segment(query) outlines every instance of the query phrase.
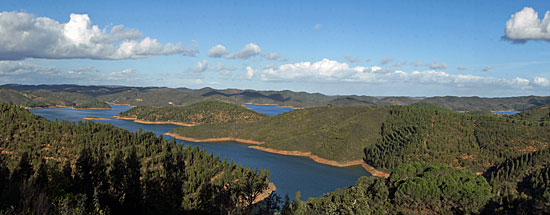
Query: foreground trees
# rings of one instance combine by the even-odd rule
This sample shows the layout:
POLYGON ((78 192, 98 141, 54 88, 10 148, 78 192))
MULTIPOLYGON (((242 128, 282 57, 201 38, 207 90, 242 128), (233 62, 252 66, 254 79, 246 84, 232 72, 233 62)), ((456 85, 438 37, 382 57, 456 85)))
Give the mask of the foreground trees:
POLYGON ((195 148, 185 147, 174 141, 170 142, 149 132, 131 132, 111 126, 90 122, 50 122, 25 110, 4 104, 0 104, 0 148, 1 152, 0 167, 0 212, 12 214, 173 214, 189 213, 198 214, 224 213, 229 210, 238 213, 247 213, 254 208, 251 204, 269 183, 269 172, 246 169, 234 164, 220 161, 218 157, 195 148), (225 211, 219 211, 219 207, 224 207, 225 211))

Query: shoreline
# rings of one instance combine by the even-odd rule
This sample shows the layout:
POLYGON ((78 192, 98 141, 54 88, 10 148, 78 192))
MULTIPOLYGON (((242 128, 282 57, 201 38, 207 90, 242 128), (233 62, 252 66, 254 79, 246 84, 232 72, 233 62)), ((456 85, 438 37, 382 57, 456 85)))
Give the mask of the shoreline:
POLYGON ((81 119, 88 120, 108 120, 108 118, 100 117, 85 117, 81 119))
POLYGON ((356 160, 341 162, 322 158, 310 152, 295 151, 287 150, 282 150, 258 146, 264 144, 264 142, 243 139, 230 137, 216 138, 207 138, 201 139, 186 137, 172 133, 168 132, 164 134, 181 140, 193 142, 224 142, 231 141, 248 144, 253 144, 247 147, 270 153, 285 155, 290 156, 298 156, 307 157, 314 161, 314 162, 326 165, 338 167, 347 167, 361 165, 362 168, 370 174, 375 177, 382 177, 386 178, 389 177, 389 173, 384 172, 377 169, 369 165, 362 160, 356 160))
POLYGON ((110 110, 113 108, 92 108, 94 107, 90 108, 78 108, 72 107, 73 110, 110 110))
POLYGON ((113 118, 125 120, 130 120, 137 123, 144 124, 171 124, 176 125, 189 127, 199 125, 197 124, 190 124, 177 122, 169 121, 152 121, 140 120, 134 117, 122 117, 117 115, 112 117, 115 117, 113 118))
POLYGON ((178 139, 191 142, 230 142, 230 141, 248 144, 260 145, 265 143, 263 142, 243 139, 230 137, 214 138, 209 138, 201 139, 186 137, 178 135, 173 133, 168 132, 164 134, 175 138, 178 139))
POLYGON ((117 105, 123 105, 133 107, 137 107, 137 106, 129 104, 122 104, 109 102, 105 102, 108 104, 117 105))

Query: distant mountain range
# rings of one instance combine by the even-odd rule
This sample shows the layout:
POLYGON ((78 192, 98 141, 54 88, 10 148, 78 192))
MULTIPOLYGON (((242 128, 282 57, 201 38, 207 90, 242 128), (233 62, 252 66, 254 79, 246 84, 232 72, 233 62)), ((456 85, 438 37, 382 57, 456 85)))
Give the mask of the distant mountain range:
POLYGON ((98 101, 120 104, 158 106, 185 105, 203 101, 222 101, 237 104, 253 103, 260 104, 273 104, 297 107, 340 106, 371 105, 407 105, 419 102, 431 103, 457 111, 471 111, 484 110, 488 111, 507 110, 524 110, 543 105, 550 104, 550 96, 528 96, 492 98, 447 96, 443 97, 387 97, 344 95, 331 96, 318 93, 296 92, 287 90, 279 91, 266 91, 231 89, 218 90, 210 88, 194 89, 182 88, 148 87, 104 86, 58 85, 30 85, 8 84, 0 86, 0 101, 25 106, 47 107, 52 106, 71 106, 98 101))

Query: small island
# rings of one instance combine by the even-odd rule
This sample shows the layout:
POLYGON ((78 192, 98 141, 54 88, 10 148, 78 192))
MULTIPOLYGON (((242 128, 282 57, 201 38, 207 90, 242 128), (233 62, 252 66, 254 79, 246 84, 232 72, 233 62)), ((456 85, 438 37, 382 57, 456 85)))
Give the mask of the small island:
POLYGON ((167 106, 163 107, 141 106, 136 107, 121 113, 117 116, 113 117, 126 120, 133 120, 134 122, 146 124, 173 124, 183 126, 194 126, 202 124, 239 123, 244 123, 257 121, 270 116, 261 114, 238 105, 217 101, 205 101, 183 106, 167 106))
POLYGON ((110 105, 106 103, 101 101, 95 100, 95 101, 79 104, 73 106, 73 109, 85 109, 100 110, 111 109, 111 107, 110 105))

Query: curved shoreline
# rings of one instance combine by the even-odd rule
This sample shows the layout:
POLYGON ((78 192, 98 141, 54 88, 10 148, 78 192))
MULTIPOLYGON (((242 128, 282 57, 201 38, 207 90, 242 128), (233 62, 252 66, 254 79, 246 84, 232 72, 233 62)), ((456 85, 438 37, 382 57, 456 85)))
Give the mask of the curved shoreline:
POLYGON ((85 117, 81 119, 88 120, 106 120, 109 118, 99 117, 85 117))
POLYGON ((201 139, 186 137, 178 135, 173 133, 168 132, 164 134, 175 138, 178 139, 191 142, 227 142, 232 141, 241 143, 259 145, 264 144, 264 142, 262 142, 250 140, 238 138, 229 137, 215 138, 209 138, 201 139))
POLYGON ((90 108, 78 108, 72 107, 73 110, 110 110, 113 108, 92 108, 94 107, 90 108))
POLYGON ((389 177, 389 173, 384 172, 377 169, 369 165, 362 160, 356 160, 341 162, 322 158, 310 152, 295 151, 287 150, 281 150, 259 146, 260 145, 264 144, 264 142, 250 140, 231 137, 213 138, 207 138, 201 139, 186 137, 172 133, 168 132, 164 134, 181 140, 193 142, 226 142, 231 141, 243 143, 248 144, 254 144, 247 147, 270 153, 293 156, 298 156, 307 157, 311 159, 315 162, 326 165, 338 167, 347 167, 360 165, 366 171, 373 176, 378 177, 389 177))
POLYGON ((152 121, 140 120, 134 117, 123 117, 116 115, 117 116, 112 116, 117 119, 128 120, 134 121, 134 122, 142 124, 170 124, 184 126, 190 127, 191 126, 195 126, 198 124, 192 124, 184 123, 169 121, 152 121))
POLYGON ((108 104, 117 105, 123 105, 133 107, 137 107, 137 106, 129 104, 122 104, 109 102, 105 102, 108 104))

